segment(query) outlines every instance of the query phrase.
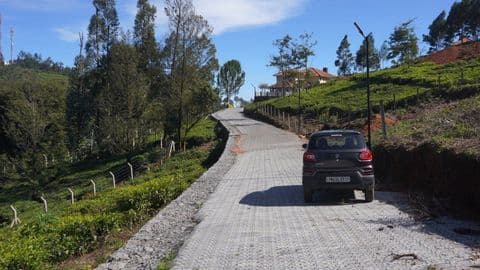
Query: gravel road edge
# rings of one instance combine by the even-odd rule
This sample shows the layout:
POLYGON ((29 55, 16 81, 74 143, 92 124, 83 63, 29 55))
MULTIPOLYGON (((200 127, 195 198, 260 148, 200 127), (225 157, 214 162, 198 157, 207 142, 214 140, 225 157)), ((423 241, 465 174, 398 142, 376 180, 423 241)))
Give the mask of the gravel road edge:
POLYGON ((218 184, 233 165, 236 159, 236 155, 231 150, 235 143, 235 138, 239 134, 215 114, 211 115, 228 131, 228 137, 224 151, 216 163, 176 199, 166 206, 154 217, 150 220, 121 248, 112 254, 107 261, 96 268, 100 270, 113 269, 155 269, 162 259, 179 249, 183 243, 188 237, 200 220, 197 213, 203 204, 215 190, 218 184))

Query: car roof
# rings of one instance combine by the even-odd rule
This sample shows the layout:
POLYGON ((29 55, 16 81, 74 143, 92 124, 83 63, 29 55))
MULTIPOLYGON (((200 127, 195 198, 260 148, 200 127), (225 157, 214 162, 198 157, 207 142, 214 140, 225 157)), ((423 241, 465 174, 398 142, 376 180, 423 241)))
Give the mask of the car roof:
POLYGON ((323 135, 338 134, 338 133, 345 134, 362 134, 358 131, 352 130, 321 130, 323 131, 318 131, 311 134, 310 136, 319 136, 323 135))

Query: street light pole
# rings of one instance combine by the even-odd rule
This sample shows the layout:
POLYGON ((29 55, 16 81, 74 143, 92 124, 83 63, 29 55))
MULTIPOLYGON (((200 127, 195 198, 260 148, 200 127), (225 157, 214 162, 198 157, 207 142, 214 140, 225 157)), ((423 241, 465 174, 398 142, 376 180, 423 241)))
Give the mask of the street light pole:
POLYGON ((355 21, 354 24, 360 34, 364 39, 366 44, 366 58, 367 78, 367 113, 368 139, 368 143, 367 141, 368 148, 371 148, 371 112, 370 91, 370 78, 369 74, 370 70, 369 61, 369 41, 368 36, 369 38, 370 34, 366 36, 360 27, 355 21))
POLYGON ((301 99, 300 92, 301 90, 299 86, 298 85, 298 78, 295 78, 295 86, 298 90, 298 120, 297 133, 300 134, 301 126, 301 99))

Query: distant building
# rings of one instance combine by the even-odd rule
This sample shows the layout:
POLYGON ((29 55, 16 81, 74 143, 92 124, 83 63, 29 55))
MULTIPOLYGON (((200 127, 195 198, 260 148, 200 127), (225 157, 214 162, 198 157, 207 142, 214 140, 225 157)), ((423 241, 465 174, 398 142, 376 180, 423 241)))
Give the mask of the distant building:
POLYGON ((456 46, 461 45, 465 43, 471 42, 471 40, 470 39, 466 37, 463 37, 461 38, 457 41, 452 44, 452 46, 456 46))
POLYGON ((268 88, 263 90, 256 94, 256 100, 262 100, 267 99, 270 97, 274 97, 290 95, 296 91, 300 88, 306 89, 322 84, 326 83, 330 80, 336 78, 336 76, 329 73, 327 68, 320 69, 311 67, 313 68, 308 68, 308 74, 305 69, 289 70, 285 72, 280 72, 273 75, 277 78, 275 84, 268 86, 268 88), (264 97, 262 98, 257 98, 258 97, 264 97))

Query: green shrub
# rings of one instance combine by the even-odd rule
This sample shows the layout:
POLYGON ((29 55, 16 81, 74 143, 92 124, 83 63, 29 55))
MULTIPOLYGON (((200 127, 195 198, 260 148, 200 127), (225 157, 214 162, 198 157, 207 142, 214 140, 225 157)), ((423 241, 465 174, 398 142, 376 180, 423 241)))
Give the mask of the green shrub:
POLYGON ((174 156, 162 166, 147 174, 143 182, 136 184, 126 184, 85 199, 77 202, 60 216, 41 214, 34 221, 27 224, 23 224, 12 230, 6 229, 0 232, 0 269, 45 269, 56 263, 64 260, 70 257, 87 253, 93 250, 108 235, 112 232, 126 226, 131 226, 149 217, 165 205, 177 197, 196 179, 204 172, 205 168, 201 164, 208 158, 208 153, 198 150, 191 150, 174 156))

